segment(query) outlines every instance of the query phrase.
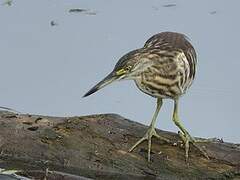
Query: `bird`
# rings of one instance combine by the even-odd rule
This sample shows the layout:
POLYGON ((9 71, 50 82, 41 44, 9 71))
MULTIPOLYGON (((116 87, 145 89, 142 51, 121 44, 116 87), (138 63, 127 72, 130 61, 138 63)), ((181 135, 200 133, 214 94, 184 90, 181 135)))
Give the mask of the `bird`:
POLYGON ((111 72, 107 76, 88 91, 83 97, 86 97, 92 94, 106 86, 116 81, 125 80, 133 80, 140 91, 157 99, 157 105, 150 124, 144 136, 133 145, 129 150, 130 153, 145 140, 148 142, 148 149, 147 160, 151 162, 151 140, 153 136, 168 143, 172 141, 158 134, 155 129, 156 120, 163 103, 163 100, 170 99, 174 101, 174 106, 172 120, 179 129, 178 133, 183 143, 185 150, 185 160, 188 161, 189 155, 189 149, 190 143, 196 147, 208 160, 209 158, 207 153, 197 142, 205 142, 192 137, 182 124, 179 117, 179 100, 188 90, 192 84, 195 78, 197 62, 197 55, 195 50, 188 37, 182 33, 174 32, 161 32, 154 35, 146 41, 143 47, 130 51, 121 57, 111 72))

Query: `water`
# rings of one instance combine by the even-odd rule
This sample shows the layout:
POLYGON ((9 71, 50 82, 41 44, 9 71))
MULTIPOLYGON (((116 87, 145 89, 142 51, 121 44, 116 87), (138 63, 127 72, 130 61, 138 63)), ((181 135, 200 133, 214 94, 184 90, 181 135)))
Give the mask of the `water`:
MULTIPOLYGON (((191 89, 180 101, 180 116, 185 126, 194 136, 223 138, 225 141, 240 142, 240 133, 239 129, 240 123, 238 110, 240 97, 239 70, 240 63, 239 58, 240 27, 238 18, 240 14, 239 9, 240 2, 236 0, 228 1, 224 0, 200 1, 183 0, 179 1, 145 0, 120 1, 74 0, 65 1, 59 0, 45 0, 39 1, 23 0, 19 1, 13 0, 12 6, 0 5, 0 46, 1 54, 0 59, 1 65, 0 76, 1 80, 0 93, 0 105, 10 107, 22 112, 28 113, 59 116, 85 115, 99 113, 117 113, 128 118, 148 125, 156 106, 156 100, 140 92, 132 81, 125 81, 114 84, 85 99, 81 98, 89 89, 110 72, 119 58, 129 51, 141 47, 148 38, 154 34, 163 31, 174 31, 181 32, 189 36, 198 54, 198 70, 196 79, 191 89), (68 13, 71 8, 84 9, 91 14, 83 13, 68 13), (51 21, 57 24, 51 27, 51 21)), ((158 118, 157 128, 176 132, 177 129, 171 119, 173 104, 171 100, 166 100, 158 118)))

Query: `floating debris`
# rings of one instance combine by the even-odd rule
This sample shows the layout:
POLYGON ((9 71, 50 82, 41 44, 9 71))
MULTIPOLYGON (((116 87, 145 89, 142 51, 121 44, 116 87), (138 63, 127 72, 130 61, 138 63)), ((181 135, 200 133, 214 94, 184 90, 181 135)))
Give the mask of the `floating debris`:
POLYGON ((97 13, 88 9, 74 8, 75 9, 71 9, 70 8, 69 13, 82 13, 88 15, 96 15, 97 13))
POLYGON ((59 24, 53 20, 50 22, 51 27, 52 26, 57 26, 59 24))
POLYGON ((2 4, 2 5, 6 5, 11 6, 13 2, 12 0, 7 0, 3 3, 2 4))
POLYGON ((209 12, 211 15, 213 15, 217 13, 217 11, 213 11, 209 12))
POLYGON ((175 7, 177 5, 175 4, 166 4, 161 7, 175 7))
POLYGON ((83 9, 75 8, 76 9, 71 9, 70 8, 69 13, 77 13, 89 11, 87 9, 83 9))

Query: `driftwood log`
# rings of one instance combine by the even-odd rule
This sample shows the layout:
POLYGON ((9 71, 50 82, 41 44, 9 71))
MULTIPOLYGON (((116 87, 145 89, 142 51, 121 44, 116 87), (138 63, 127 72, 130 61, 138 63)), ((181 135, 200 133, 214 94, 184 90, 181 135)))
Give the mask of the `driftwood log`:
POLYGON ((210 156, 210 160, 207 160, 191 145, 189 165, 185 164, 184 150, 180 143, 178 135, 174 133, 158 130, 158 133, 172 140, 173 143, 167 144, 157 139, 153 139, 151 158, 151 162, 147 163, 147 144, 146 142, 141 145, 132 153, 128 153, 128 149, 140 138, 144 135, 147 127, 138 123, 128 120, 118 115, 112 114, 95 115, 79 117, 50 117, 34 115, 20 114, 16 114, 4 111, 0 111, 0 168, 15 170, 21 170, 20 174, 27 177, 39 179, 83 179, 152 179, 240 179, 240 144, 226 143, 222 141, 207 143, 202 143, 202 145, 210 156))

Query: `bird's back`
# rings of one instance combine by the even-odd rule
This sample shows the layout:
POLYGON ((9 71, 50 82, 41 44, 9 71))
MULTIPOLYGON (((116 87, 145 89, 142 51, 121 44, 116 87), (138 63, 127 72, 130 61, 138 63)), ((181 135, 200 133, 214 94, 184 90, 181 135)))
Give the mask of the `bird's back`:
POLYGON ((195 76, 196 67, 197 61, 197 56, 194 48, 189 41, 189 38, 185 35, 180 33, 174 32, 162 32, 152 36, 152 37, 147 40, 144 46, 144 48, 158 48, 162 50, 179 50, 183 51, 184 55, 185 55, 190 66, 190 72, 189 76, 193 79, 195 76))
POLYGON ((158 47, 162 49, 166 49, 173 48, 181 49, 186 52, 190 49, 193 49, 193 47, 188 40, 188 37, 185 35, 180 33, 172 32, 162 32, 157 34, 152 36, 152 37, 147 40, 144 46, 146 48, 154 47, 158 47))
POLYGON ((196 65, 197 61, 195 51, 193 47, 186 36, 182 34, 173 32, 163 32, 153 36, 147 40, 143 48, 147 56, 153 60, 156 63, 144 73, 142 75, 141 79, 135 81, 139 89, 148 94, 155 97, 160 97, 164 98, 168 97, 173 98, 182 95, 186 90, 191 85, 195 75, 196 65))

